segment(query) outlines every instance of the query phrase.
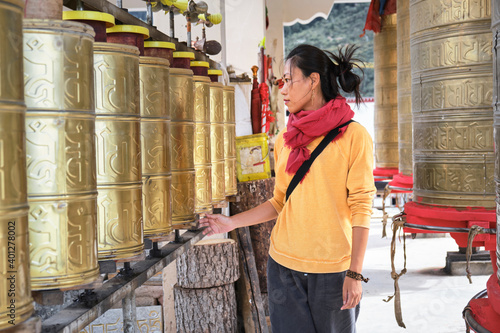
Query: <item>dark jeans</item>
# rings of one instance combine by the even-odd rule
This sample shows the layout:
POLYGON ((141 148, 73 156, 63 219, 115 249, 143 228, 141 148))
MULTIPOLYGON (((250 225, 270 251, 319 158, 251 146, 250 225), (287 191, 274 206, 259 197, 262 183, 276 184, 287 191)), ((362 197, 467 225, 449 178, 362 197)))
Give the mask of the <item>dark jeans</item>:
POLYGON ((282 266, 269 257, 267 270, 268 274, 269 309, 272 328, 272 333, 356 333, 356 328, 355 324, 359 313, 359 303, 354 309, 340 310, 343 302, 342 297, 343 281, 347 272, 319 274, 298 272, 282 266))

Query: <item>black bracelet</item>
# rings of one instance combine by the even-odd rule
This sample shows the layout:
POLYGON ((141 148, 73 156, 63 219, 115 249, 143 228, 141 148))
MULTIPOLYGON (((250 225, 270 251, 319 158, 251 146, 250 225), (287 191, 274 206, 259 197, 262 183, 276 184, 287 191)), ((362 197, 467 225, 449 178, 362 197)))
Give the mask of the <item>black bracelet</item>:
POLYGON ((359 281, 362 281, 366 283, 369 281, 369 278, 364 278, 362 274, 349 270, 347 270, 346 276, 359 281))

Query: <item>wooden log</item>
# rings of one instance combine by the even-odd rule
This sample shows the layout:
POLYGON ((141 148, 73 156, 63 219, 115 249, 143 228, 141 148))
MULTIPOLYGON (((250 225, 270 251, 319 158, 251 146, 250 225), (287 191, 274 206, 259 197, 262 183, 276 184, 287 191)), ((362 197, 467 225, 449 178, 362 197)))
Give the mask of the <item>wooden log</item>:
POLYGON ((270 239, 271 232, 277 220, 272 221, 249 227, 250 236, 254 252, 256 267, 258 273, 260 288, 262 293, 267 293, 267 264, 269 255, 270 239))
POLYGON ((233 283, 217 287, 200 289, 192 289, 182 288, 177 285, 174 286, 174 296, 177 332, 180 333, 189 333, 193 332, 202 333, 215 333, 219 332, 224 333, 237 332, 236 297, 233 283))
POLYGON ((185 253, 180 256, 176 262, 177 270, 177 277, 178 285, 183 288, 209 288, 234 283, 239 277, 238 251, 236 242, 231 239, 212 239, 208 240, 202 240, 197 243, 185 253))
POLYGON ((30 19, 43 19, 62 20, 63 0, 25 0, 25 18, 30 19))
POLYGON ((64 302, 64 292, 59 289, 49 289, 51 290, 32 291, 32 296, 35 302, 41 305, 45 306, 49 306, 62 305, 64 302))
MULTIPOLYGON (((231 215, 246 211, 259 205, 267 201, 273 197, 275 182, 275 178, 265 179, 238 183, 237 187, 240 198, 240 202, 231 202, 230 207, 231 215)), ((270 242, 269 243, 271 232, 276 222, 275 218, 274 220, 249 227, 259 280, 260 288, 263 293, 267 293, 267 264, 270 242)))

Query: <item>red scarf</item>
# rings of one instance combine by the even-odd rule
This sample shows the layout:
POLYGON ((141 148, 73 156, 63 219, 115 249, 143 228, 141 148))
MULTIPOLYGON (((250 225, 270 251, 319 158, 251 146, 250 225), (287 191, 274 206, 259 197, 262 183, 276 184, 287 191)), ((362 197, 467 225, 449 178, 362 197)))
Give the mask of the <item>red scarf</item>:
MULTIPOLYGON (((316 110, 304 111, 300 111, 294 114, 290 114, 287 126, 287 132, 284 133, 285 146, 292 150, 287 161, 286 172, 290 174, 295 174, 303 162, 309 159, 310 153, 306 146, 318 137, 325 136, 328 132, 353 118, 354 113, 347 103, 345 97, 340 96, 330 101, 320 108, 316 110)), ((341 131, 334 141, 341 137, 347 128, 347 125, 339 130, 341 131)))

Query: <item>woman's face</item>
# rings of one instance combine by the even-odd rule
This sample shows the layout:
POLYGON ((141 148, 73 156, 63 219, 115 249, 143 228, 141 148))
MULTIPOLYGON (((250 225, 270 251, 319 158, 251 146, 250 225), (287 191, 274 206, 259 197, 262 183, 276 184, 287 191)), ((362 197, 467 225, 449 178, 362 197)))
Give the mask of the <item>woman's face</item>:
POLYGON ((313 87, 313 83, 311 77, 305 77, 300 69, 294 66, 292 67, 289 59, 285 64, 283 79, 284 84, 280 91, 283 96, 286 107, 287 105, 289 113, 296 113, 302 110, 314 110, 311 99, 313 87))

